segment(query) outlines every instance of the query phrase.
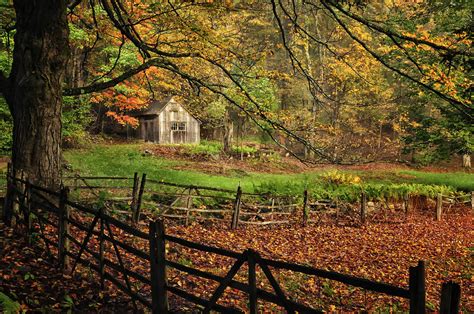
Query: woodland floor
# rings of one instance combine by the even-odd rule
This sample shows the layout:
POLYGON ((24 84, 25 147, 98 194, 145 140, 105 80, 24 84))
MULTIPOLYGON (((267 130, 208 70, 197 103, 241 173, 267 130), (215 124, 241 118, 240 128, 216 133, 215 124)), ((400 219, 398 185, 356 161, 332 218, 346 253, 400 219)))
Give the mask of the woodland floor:
POLYGON ((25 238, 0 222, 0 291, 19 304, 21 310, 45 313, 56 312, 65 312, 72 310, 79 312, 95 312, 112 313, 133 311, 128 298, 113 292, 113 288, 106 292, 101 291, 97 281, 93 276, 76 275, 72 276, 67 273, 63 273, 57 268, 56 261, 49 257, 43 247, 34 245, 28 246, 25 238))
MULTIPOLYGON (((296 224, 279 227, 244 227, 232 231, 226 225, 193 223, 188 227, 171 223, 167 223, 167 233, 197 242, 241 252, 252 247, 265 257, 293 262, 354 275, 403 287, 407 286, 409 266, 416 265, 418 260, 425 260, 427 264, 427 308, 437 309, 441 282, 452 280, 462 285, 462 308, 467 312, 474 312, 474 294, 472 249, 474 245, 473 218, 470 209, 464 208, 446 215, 438 222, 424 212, 412 214, 407 218, 390 211, 384 216, 363 226, 342 221, 302 227, 296 224)), ((108 282, 104 292, 99 289, 97 277, 81 266, 75 276, 62 275, 41 248, 41 244, 31 247, 26 246, 25 241, 10 229, 0 224, 0 291, 17 300, 24 309, 63 311, 72 308, 81 312, 86 311, 123 312, 132 311, 132 304, 108 282)), ((332 282, 290 272, 274 272, 275 275, 288 295, 299 302, 329 311, 400 311, 406 308, 406 301, 365 292, 332 282)), ((231 260, 174 245, 167 245, 168 258, 181 264, 223 275, 230 268, 231 260)), ((217 283, 190 277, 175 271, 170 271, 168 275, 170 285, 177 286, 207 299, 217 283)), ((229 288, 219 302, 245 309, 247 300, 244 295, 229 288)), ((148 275, 148 267, 130 256, 124 256, 125 263, 135 271, 148 275)), ((170 300, 171 307, 177 312, 194 312, 192 306, 173 296, 170 300)), ((114 229, 116 235, 130 244, 147 252, 147 243, 138 242, 114 229)), ((278 313, 282 310, 265 303, 259 303, 263 312, 278 313)), ((237 279, 246 282, 245 272, 238 272, 237 279)), ((268 285, 259 279, 259 287, 268 289, 268 285)), ((141 287, 141 292, 147 295, 149 289, 141 287)), ((97 241, 90 242, 90 249, 97 245, 97 241)), ((85 236, 77 233, 75 237, 79 239, 85 236)), ((258 272, 257 279, 262 278, 258 272)))

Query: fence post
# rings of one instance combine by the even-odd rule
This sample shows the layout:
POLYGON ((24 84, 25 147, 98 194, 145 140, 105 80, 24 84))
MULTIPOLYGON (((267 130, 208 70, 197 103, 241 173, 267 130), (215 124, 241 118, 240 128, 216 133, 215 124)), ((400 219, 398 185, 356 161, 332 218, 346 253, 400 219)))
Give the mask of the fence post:
POLYGON ((6 177, 7 181, 7 189, 4 201, 3 208, 3 220, 7 226, 11 226, 12 206, 13 191, 12 182, 12 166, 10 162, 7 165, 7 173, 6 177))
POLYGON ((365 193, 363 191, 361 194, 361 210, 360 214, 361 222, 364 224, 366 222, 367 208, 367 197, 365 193))
POLYGON ((99 244, 99 267, 100 273, 99 271, 100 277, 100 282, 101 288, 103 291, 105 286, 104 281, 104 248, 105 243, 104 238, 104 218, 103 220, 104 214, 104 210, 101 206, 98 213, 100 221, 100 225, 99 244))
POLYGON ((187 208, 185 221, 185 225, 188 226, 189 222, 190 209, 192 206, 192 201, 193 201, 191 196, 192 192, 192 188, 190 188, 188 192, 188 195, 186 199, 186 208, 187 208))
POLYGON ((443 198, 442 200, 442 195, 440 192, 437 196, 436 205, 436 219, 437 221, 441 221, 442 215, 442 204, 443 198))
POLYGON ((134 174, 134 178, 132 190, 132 198, 130 207, 133 214, 136 206, 138 185, 139 183, 138 173, 136 171, 134 174))
POLYGON ((474 191, 471 191, 471 209, 474 210, 474 191))
POLYGON ((165 231, 164 224, 162 220, 159 220, 150 222, 149 227, 149 242, 150 256, 152 299, 152 314, 163 313, 168 313, 167 283, 166 272, 165 231))
POLYGON ((419 261, 417 266, 409 268, 409 282, 410 304, 410 314, 425 314, 425 300, 426 296, 425 285, 425 265, 424 261, 419 261))
POLYGON ((308 217, 308 210, 309 212, 308 203, 308 193, 307 189, 304 190, 303 207, 303 226, 305 226, 307 225, 308 217))
POLYGON ((236 198, 234 204, 232 221, 231 225, 231 229, 236 229, 238 225, 240 213, 241 202, 242 190, 239 184, 237 191, 236 198))
POLYGON ((459 284, 450 281, 442 284, 441 294, 440 309, 440 314, 455 314, 459 313, 461 290, 459 284))
POLYGON ((143 173, 142 177, 136 205, 134 209, 133 216, 133 222, 137 225, 140 219, 140 213, 142 198, 144 191, 146 180, 146 175, 147 174, 143 173))
POLYGON ((62 187, 60 191, 58 211, 58 253, 59 265, 62 270, 69 268, 69 258, 67 254, 69 247, 69 241, 68 237, 69 233, 69 225, 68 221, 69 217, 69 209, 66 203, 68 198, 69 189, 66 187, 62 187))
POLYGON ((249 309, 251 314, 256 314, 257 312, 257 297, 256 274, 256 252, 248 248, 247 252, 248 274, 249 296, 249 309))

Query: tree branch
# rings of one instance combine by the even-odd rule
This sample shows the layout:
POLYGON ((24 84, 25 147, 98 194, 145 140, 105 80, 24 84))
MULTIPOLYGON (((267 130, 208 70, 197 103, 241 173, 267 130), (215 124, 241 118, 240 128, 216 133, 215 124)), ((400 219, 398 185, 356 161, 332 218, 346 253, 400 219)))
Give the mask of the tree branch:
POLYGON ((446 100, 450 103, 470 121, 474 121, 474 110, 464 103, 453 98, 439 91, 427 84, 417 79, 411 75, 404 72, 392 65, 374 51, 363 41, 352 32, 348 27, 341 19, 333 9, 326 1, 320 1, 330 12, 334 17, 337 22, 352 39, 358 43, 374 58, 382 64, 389 69, 415 83, 432 92, 442 99, 446 100))
POLYGON ((448 47, 426 40, 410 36, 404 35, 381 26, 371 22, 358 15, 348 11, 343 8, 340 4, 335 1, 331 0, 323 0, 321 1, 324 6, 330 5, 334 7, 345 15, 365 25, 370 28, 386 35, 398 38, 404 40, 412 42, 416 44, 421 44, 426 45, 436 50, 441 50, 446 52, 452 55, 462 55, 470 57, 474 57, 474 53, 468 51, 464 51, 455 49, 448 47))
POLYGON ((87 94, 103 90, 112 87, 141 72, 147 69, 152 66, 157 66, 165 62, 160 58, 153 58, 148 60, 139 66, 135 68, 131 69, 112 79, 104 82, 93 84, 87 86, 75 88, 67 88, 63 90, 63 96, 69 96, 87 94))

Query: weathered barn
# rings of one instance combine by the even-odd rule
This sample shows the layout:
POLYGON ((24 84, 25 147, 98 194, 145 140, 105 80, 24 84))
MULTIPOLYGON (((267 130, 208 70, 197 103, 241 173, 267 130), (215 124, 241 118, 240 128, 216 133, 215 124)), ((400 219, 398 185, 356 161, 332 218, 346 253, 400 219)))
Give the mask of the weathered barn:
POLYGON ((174 97, 169 97, 162 101, 152 101, 145 110, 135 115, 139 120, 139 137, 145 141, 163 144, 199 143, 200 139, 200 121, 195 118, 179 103, 172 98, 174 97))

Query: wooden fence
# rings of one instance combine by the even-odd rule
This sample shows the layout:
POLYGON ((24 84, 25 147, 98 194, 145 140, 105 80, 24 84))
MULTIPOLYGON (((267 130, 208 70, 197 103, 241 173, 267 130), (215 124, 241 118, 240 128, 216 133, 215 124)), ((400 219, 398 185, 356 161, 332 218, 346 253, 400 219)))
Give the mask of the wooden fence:
MULTIPOLYGON (((374 203, 369 201, 366 193, 361 193, 359 203, 361 208, 355 212, 352 204, 330 200, 315 200, 310 197, 307 190, 303 191, 301 199, 277 196, 269 194, 247 193, 240 186, 235 190, 224 189, 194 185, 177 184, 148 178, 143 174, 140 179, 136 172, 134 177, 69 177, 64 179, 66 183, 72 183, 71 190, 91 191, 92 197, 98 198, 98 190, 112 191, 115 195, 107 200, 129 204, 130 210, 121 211, 126 214, 131 214, 133 223, 138 223, 143 212, 150 213, 169 219, 179 220, 187 224, 193 220, 200 220, 223 221, 229 223, 232 228, 237 228, 239 224, 261 225, 284 224, 294 221, 302 221, 303 225, 310 223, 320 223, 324 217, 345 217, 349 213, 357 220, 364 224, 375 209, 374 203), (113 182, 122 182, 114 185, 113 182)), ((474 192, 456 197, 449 197, 440 194, 436 196, 436 204, 433 216, 438 220, 442 219, 443 212, 448 212, 453 205, 470 203, 474 210, 474 192)), ((411 211, 410 196, 406 195, 401 201, 401 210, 407 214, 411 211)), ((389 207, 387 203, 380 202, 380 207, 389 207)))
MULTIPOLYGON (((70 269, 73 273, 79 263, 97 272, 103 288, 104 281, 108 280, 131 298, 134 308, 138 310, 137 301, 154 313, 167 313, 169 309, 168 292, 176 295, 194 304, 199 305, 204 313, 216 310, 225 313, 242 313, 239 309, 218 304, 226 288, 230 287, 247 294, 249 313, 256 313, 258 299, 282 306, 288 313, 320 313, 321 311, 296 302, 287 296, 274 276, 270 268, 288 270, 309 276, 324 278, 367 290, 409 300, 410 313, 425 313, 425 264, 421 261, 415 267, 410 267, 408 289, 353 276, 296 264, 264 258, 257 252, 249 249, 242 252, 236 252, 193 242, 167 234, 162 220, 150 222, 146 233, 109 215, 101 208, 89 208, 68 199, 69 188, 63 188, 59 191, 53 191, 33 184, 29 181, 8 176, 8 192, 5 200, 3 218, 8 225, 14 217, 17 224, 25 227, 25 235, 30 241, 36 224, 32 221, 34 217, 39 227, 39 236, 44 242, 47 252, 52 255, 56 254, 59 267, 64 270, 70 269), (234 263, 225 276, 220 276, 169 260, 166 255, 166 241, 192 249, 234 259, 234 263), (167 270, 174 269, 199 277, 215 281, 219 284, 208 300, 190 293, 182 288, 168 284, 167 270), (144 274, 125 266, 123 259, 128 255, 133 255, 149 265, 149 272, 144 274), (116 237, 113 229, 126 233, 135 239, 148 242, 148 252, 133 246, 116 237), (271 285, 273 292, 258 288, 256 273, 258 265, 271 285), (247 263, 247 283, 235 280, 235 274, 247 263), (112 245, 117 263, 106 257, 105 242, 112 245), (85 237, 81 239, 71 233, 72 226, 86 233, 85 237), (57 235, 53 238, 47 236, 46 226, 53 227, 57 235), (131 283, 131 279, 141 284, 142 288, 138 292, 131 283), (94 236, 98 242, 98 246, 92 247, 88 245, 94 236), (144 285, 150 288, 149 296, 142 294, 144 285), (88 226, 78 216, 91 218, 88 226), (89 258, 84 257, 85 252, 89 254, 89 258)), ((459 285, 449 282, 442 286, 441 313, 457 313, 459 306, 460 290, 459 285)))

